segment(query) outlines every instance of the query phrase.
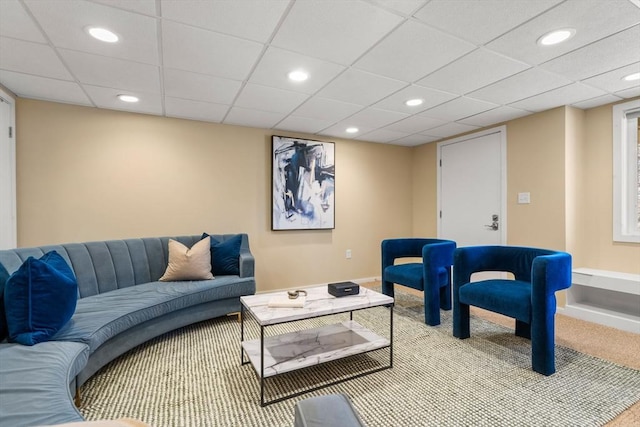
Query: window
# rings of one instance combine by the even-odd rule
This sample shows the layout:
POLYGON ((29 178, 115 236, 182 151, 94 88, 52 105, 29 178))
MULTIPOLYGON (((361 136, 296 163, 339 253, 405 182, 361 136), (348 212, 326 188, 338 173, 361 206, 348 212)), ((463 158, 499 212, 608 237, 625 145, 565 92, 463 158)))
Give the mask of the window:
POLYGON ((640 155, 639 134, 640 100, 633 101, 613 106, 613 189, 613 241, 640 243, 640 155))

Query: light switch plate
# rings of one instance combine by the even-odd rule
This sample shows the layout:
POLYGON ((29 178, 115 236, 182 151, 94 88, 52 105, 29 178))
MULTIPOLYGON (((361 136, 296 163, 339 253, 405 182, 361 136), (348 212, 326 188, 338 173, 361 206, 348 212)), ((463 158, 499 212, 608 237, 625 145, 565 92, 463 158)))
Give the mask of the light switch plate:
POLYGON ((520 192, 522 193, 518 193, 518 204, 529 204, 530 202, 530 193, 528 192, 520 192))

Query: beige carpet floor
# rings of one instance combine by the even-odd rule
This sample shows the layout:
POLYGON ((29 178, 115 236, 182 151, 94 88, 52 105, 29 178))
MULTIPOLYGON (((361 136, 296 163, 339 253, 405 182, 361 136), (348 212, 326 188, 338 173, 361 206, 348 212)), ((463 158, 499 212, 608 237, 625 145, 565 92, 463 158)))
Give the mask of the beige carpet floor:
MULTIPOLYGON (((563 346, 631 368, 640 369, 640 335, 569 317, 561 314, 556 314, 556 343, 563 346)), ((607 427, 621 427, 640 426, 640 402, 637 403, 625 411, 612 421, 606 424, 607 427)), ((513 319, 488 311, 472 307, 472 314, 476 315, 485 319, 504 326, 513 327, 513 319)), ((423 295, 419 292, 405 287, 401 287, 403 291, 417 295, 423 295)), ((374 287, 380 286, 379 281, 364 285, 374 287)))

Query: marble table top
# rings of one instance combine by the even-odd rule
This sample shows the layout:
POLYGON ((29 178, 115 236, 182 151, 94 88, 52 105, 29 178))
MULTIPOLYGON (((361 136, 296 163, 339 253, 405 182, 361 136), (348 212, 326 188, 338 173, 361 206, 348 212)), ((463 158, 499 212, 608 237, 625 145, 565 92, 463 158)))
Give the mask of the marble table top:
POLYGON ((298 331, 281 335, 265 337, 263 348, 259 339, 243 342, 242 346, 249 358, 258 376, 269 377, 307 367, 382 348, 389 347, 391 341, 376 334, 354 321, 344 321, 344 322, 311 329, 298 331), (261 351, 264 358, 264 369, 261 369, 261 351))
POLYGON ((307 291, 306 301, 303 308, 296 308, 268 307, 269 301, 275 297, 287 297, 287 291, 282 291, 243 296, 240 299, 244 307, 251 312, 261 326, 269 325, 345 312, 378 306, 394 304, 393 298, 367 288, 360 287, 360 294, 341 297, 338 298, 328 293, 327 285, 307 288, 300 288, 307 291))

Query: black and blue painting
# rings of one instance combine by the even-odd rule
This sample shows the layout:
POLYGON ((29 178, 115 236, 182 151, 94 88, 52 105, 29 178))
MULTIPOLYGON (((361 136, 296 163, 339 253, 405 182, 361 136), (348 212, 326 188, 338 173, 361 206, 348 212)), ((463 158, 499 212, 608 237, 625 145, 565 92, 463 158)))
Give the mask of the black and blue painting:
POLYGON ((274 230, 328 229, 333 229, 335 220, 335 154, 334 143, 277 136, 272 137, 272 165, 273 181, 272 195, 273 199, 272 226, 274 230))

